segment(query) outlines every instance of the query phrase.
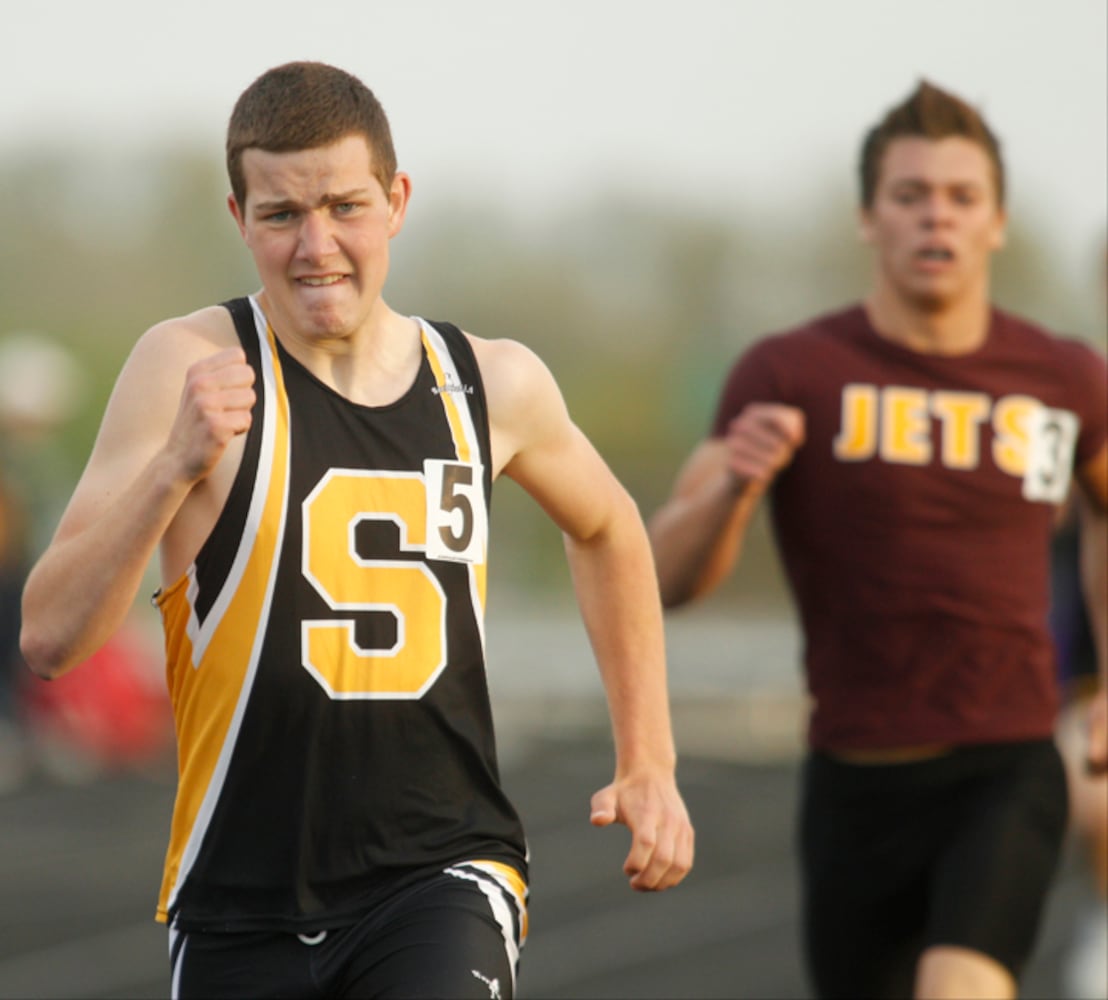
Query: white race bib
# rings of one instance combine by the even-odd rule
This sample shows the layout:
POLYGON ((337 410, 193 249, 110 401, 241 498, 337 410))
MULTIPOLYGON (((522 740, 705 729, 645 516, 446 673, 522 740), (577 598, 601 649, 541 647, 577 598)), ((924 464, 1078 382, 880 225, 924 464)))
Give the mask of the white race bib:
POLYGON ((488 530, 487 510, 484 501, 483 466, 476 464, 428 458, 423 464, 427 499, 427 558, 471 563, 484 561, 487 546, 488 530))
POLYGON ((1069 490, 1079 423, 1077 415, 1068 410, 1040 407, 1030 413, 1027 424, 1028 434, 1027 462, 1022 487, 1022 495, 1026 500, 1060 503, 1065 500, 1069 490))

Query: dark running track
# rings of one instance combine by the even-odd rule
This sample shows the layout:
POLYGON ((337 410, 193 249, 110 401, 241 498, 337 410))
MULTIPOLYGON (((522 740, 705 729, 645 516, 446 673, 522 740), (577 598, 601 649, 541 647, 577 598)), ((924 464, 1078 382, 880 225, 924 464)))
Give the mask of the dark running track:
MULTIPOLYGON (((681 888, 658 896, 637 895, 628 889, 619 868, 628 842, 623 829, 595 830, 588 825, 589 796, 610 775, 611 753, 602 733, 578 733, 573 738, 544 736, 517 743, 506 756, 505 782, 524 815, 532 850, 531 938, 524 952, 519 994, 524 997, 803 997, 808 995, 797 957, 796 882, 791 851, 796 759, 786 757, 750 762, 686 756, 681 767, 683 790, 698 827, 698 867, 681 888)), ((171 805, 171 784, 151 777, 118 776, 71 788, 39 780, 0 801, 0 998, 163 997, 169 991, 164 930, 151 919, 171 805)), ((1073 859, 1068 858, 1054 894, 1036 957, 1024 980, 1025 997, 1061 997, 1059 963, 1071 929, 1072 911, 1086 894, 1073 859)))

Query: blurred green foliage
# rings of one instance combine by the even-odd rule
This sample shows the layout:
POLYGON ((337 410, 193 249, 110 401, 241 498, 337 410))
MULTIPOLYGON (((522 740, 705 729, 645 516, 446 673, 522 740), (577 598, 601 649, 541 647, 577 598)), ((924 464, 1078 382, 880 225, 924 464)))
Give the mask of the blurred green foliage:
MULTIPOLYGON (((387 299, 401 311, 450 320, 481 336, 519 338, 542 356, 561 384, 571 411, 648 514, 663 500, 682 459, 707 427, 726 367, 751 339, 855 299, 864 289, 870 263, 856 236, 853 191, 829 185, 804 202, 820 206, 785 217, 766 217, 752 192, 693 210, 680 201, 641 203, 613 191, 541 220, 514 217, 486 192, 461 191, 436 203, 412 202, 406 229, 395 242, 387 299)), ((140 157, 57 150, 10 156, 0 166, 0 333, 37 330, 67 344, 88 376, 89 388, 75 418, 61 430, 59 444, 72 483, 80 473, 116 372, 137 336, 152 323, 256 288, 256 275, 225 206, 227 185, 219 159, 182 147, 140 157)), ((994 275, 997 301, 1058 329, 1102 337, 1104 299, 1091 264, 1088 282, 1069 282, 1018 219, 994 275)), ((502 484, 494 500, 493 589, 507 593, 566 594, 568 580, 557 532, 515 485, 502 484)), ((743 556, 748 565, 730 586, 749 601, 777 605, 784 592, 761 518, 743 556)))

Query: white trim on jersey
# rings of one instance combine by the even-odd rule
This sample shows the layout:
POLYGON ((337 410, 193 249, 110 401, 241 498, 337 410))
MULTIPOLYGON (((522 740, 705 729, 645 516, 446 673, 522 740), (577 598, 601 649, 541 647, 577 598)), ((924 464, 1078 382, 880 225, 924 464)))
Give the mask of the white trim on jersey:
MULTIPOLYGON (((255 632, 249 660, 228 730, 203 798, 183 849, 177 875, 168 897, 168 909, 172 911, 181 888, 185 883, 197 857, 220 795, 252 690, 267 629, 258 627, 255 632)), ((250 511, 243 537, 252 540, 256 537, 272 471, 280 400, 276 391, 275 362, 269 347, 267 321, 252 295, 249 300, 253 308, 256 328, 262 345, 262 362, 265 399, 262 442, 250 511)), ((275 546, 260 615, 260 621, 268 621, 281 555, 288 504, 290 475, 286 474, 275 546)), ((233 569, 220 596, 228 598, 240 580, 245 561, 239 562, 244 550, 249 554, 250 545, 240 546, 233 569)), ((205 629, 227 609, 224 601, 217 616, 213 613, 205 623, 205 629)), ((287 438, 282 444, 288 455, 292 442, 287 438)), ((202 658, 194 650, 193 663, 196 667, 202 658)))
MULTIPOLYGON (((462 382, 452 355, 444 338, 429 322, 420 317, 413 317, 420 326, 426 342, 435 353, 436 359, 443 372, 446 385, 456 387, 460 390, 450 393, 454 401, 461 424, 463 434, 473 462, 491 468, 492 456, 484 454, 469 405, 467 388, 462 382)), ((483 657, 487 660, 487 651, 484 609, 477 581, 476 569, 471 565, 467 568, 471 601, 480 639, 483 657)), ((455 439, 455 456, 461 459, 459 442, 455 439)), ((440 396, 443 400, 444 412, 446 408, 446 392, 445 387, 440 396)), ((454 427, 446 413, 448 426, 454 427)), ((487 550, 484 558, 487 566, 487 550)))
MULTIPOLYGON (((196 614, 195 605, 198 592, 195 562, 188 569, 189 584, 187 596, 190 614, 186 631, 193 648, 193 668, 199 665, 215 632, 238 589, 260 527, 272 472, 272 462, 259 460, 246 520, 235 557, 218 595, 201 625, 196 614)), ((267 337, 267 320, 255 299, 252 295, 248 300, 252 306, 261 354, 261 376, 263 396, 265 401, 260 456, 269 456, 273 454, 277 423, 273 403, 277 400, 275 367, 276 362, 267 337)))

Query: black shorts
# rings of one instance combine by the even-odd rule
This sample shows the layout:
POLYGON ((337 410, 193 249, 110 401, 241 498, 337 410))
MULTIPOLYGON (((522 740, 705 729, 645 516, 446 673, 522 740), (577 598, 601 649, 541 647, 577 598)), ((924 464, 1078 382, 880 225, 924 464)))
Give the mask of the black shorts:
POLYGON ((452 866, 411 885, 354 924, 313 934, 278 932, 204 932, 169 930, 173 997, 265 998, 272 997, 410 997, 509 998, 514 996, 519 954, 526 936, 526 890, 519 876, 507 867, 490 862, 469 862, 452 866))
POLYGON ((999 961, 1017 977, 1034 943, 1044 901, 1062 849, 1068 806, 1063 764, 1052 740, 963 748, 941 757, 915 763, 874 766, 849 765, 817 752, 806 760, 800 826, 800 847, 804 887, 804 938, 809 971, 819 996, 911 996, 918 958, 928 946, 953 945, 979 951, 999 961))

